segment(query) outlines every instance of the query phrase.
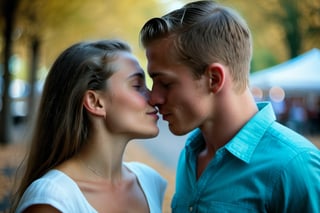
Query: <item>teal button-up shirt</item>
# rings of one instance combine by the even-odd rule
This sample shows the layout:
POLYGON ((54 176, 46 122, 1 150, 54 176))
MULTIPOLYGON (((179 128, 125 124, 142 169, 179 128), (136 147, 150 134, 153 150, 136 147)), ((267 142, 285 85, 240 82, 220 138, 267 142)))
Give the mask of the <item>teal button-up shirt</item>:
POLYGON ((300 212, 320 213, 320 150, 305 138, 275 121, 275 117, 271 103, 258 103, 259 112, 239 131, 235 137, 224 146, 219 149, 198 180, 196 177, 196 169, 197 155, 205 144, 200 131, 196 129, 189 137, 185 147, 181 153, 176 174, 176 190, 171 205, 173 213, 185 213, 189 212, 210 213, 237 212, 235 213, 254 212, 300 212))

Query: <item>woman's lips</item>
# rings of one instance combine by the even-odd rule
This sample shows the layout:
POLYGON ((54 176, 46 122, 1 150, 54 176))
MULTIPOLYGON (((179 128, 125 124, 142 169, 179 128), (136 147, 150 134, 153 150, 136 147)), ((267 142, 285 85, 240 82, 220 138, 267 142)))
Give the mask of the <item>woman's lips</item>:
POLYGON ((151 116, 156 120, 160 119, 159 118, 158 113, 158 111, 154 111, 146 113, 151 116))

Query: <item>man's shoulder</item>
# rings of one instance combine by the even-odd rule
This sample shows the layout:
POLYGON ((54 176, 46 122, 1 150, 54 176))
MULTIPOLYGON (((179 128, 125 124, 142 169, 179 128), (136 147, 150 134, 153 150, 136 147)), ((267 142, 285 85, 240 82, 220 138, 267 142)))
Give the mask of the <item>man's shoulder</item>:
POLYGON ((266 139, 273 142, 277 142, 290 149, 295 152, 299 152, 306 149, 317 149, 317 147, 308 139, 304 136, 275 121, 267 130, 267 131, 265 135, 265 139, 266 139))

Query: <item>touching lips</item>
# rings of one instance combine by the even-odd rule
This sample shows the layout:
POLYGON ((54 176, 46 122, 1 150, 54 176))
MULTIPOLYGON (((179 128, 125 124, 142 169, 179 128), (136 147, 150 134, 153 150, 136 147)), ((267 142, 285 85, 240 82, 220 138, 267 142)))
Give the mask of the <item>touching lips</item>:
POLYGON ((171 115, 169 113, 163 114, 165 113, 160 113, 162 116, 163 121, 164 120, 168 120, 168 117, 171 115))
POLYGON ((155 111, 149 112, 147 114, 155 118, 155 120, 158 120, 159 118, 158 113, 157 115, 158 111, 156 109, 155 111))

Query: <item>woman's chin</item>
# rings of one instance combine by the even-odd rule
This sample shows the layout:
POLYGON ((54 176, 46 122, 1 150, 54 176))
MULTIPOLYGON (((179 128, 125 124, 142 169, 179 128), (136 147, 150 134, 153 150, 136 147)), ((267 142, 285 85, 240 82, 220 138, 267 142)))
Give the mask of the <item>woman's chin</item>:
POLYGON ((138 138, 145 139, 152 138, 156 137, 159 133, 159 129, 157 128, 155 129, 154 129, 147 131, 149 130, 144 131, 144 133, 140 135, 140 137, 138 138))

